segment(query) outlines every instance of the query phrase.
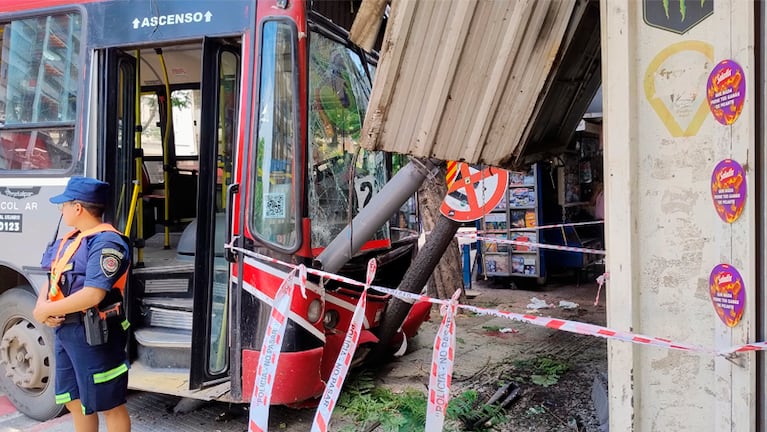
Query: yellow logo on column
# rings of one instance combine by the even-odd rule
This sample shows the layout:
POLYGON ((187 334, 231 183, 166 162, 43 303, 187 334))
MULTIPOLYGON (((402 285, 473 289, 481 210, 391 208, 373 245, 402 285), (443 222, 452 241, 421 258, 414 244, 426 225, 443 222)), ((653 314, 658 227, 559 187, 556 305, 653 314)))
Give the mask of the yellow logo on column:
POLYGON ((685 41, 670 45, 658 53, 648 66, 644 79, 644 88, 646 98, 671 135, 677 137, 696 135, 707 115, 706 88, 706 81, 713 62, 713 45, 702 41, 685 41))

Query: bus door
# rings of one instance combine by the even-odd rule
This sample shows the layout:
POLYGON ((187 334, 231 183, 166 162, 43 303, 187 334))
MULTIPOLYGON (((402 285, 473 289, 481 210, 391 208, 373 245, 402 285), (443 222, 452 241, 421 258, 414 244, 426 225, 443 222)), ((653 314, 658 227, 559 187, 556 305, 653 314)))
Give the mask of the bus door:
POLYGON ((201 82, 201 102, 202 109, 200 133, 200 178, 208 181, 199 185, 195 260, 197 270, 195 274, 193 336, 190 382, 190 388, 198 388, 204 385, 227 377, 229 372, 229 293, 230 289, 229 264, 225 258, 224 244, 229 242, 231 220, 229 187, 233 182, 233 154, 237 125, 237 104, 239 100, 240 66, 240 45, 207 37, 203 42, 201 82))
MULTIPOLYGON (((108 109, 103 113, 105 125, 111 125, 100 129, 105 143, 113 143, 106 146, 99 159, 99 177, 113 185, 112 203, 117 203, 107 209, 105 216, 115 227, 124 233, 128 227, 128 220, 130 200, 133 192, 135 174, 134 153, 135 142, 134 138, 135 124, 135 97, 131 96, 135 87, 136 73, 136 63, 135 58, 119 50, 111 49, 100 59, 100 70, 106 71, 104 79, 100 84, 103 90, 98 92, 98 99, 103 102, 106 98, 115 102, 107 105, 108 109), (111 87, 106 83, 116 83, 111 87)), ((136 230, 135 225, 130 229, 136 230)))
POLYGON ((240 76, 240 43, 238 38, 230 40, 207 39, 153 47, 108 49, 99 57, 106 63, 98 94, 98 106, 102 107, 99 121, 104 177, 114 185, 113 205, 108 214, 117 227, 125 232, 128 228, 135 247, 130 282, 126 292, 126 308, 131 326, 129 353, 132 364, 128 385, 133 389, 200 398, 225 398, 229 384, 225 379, 229 373, 229 267, 224 257, 227 227, 228 187, 233 178, 233 158, 240 76), (179 199, 185 205, 185 214, 175 213, 179 199), (220 384, 202 392, 193 390, 215 383, 220 384), (170 217, 163 210, 167 201, 171 203, 170 217), (137 184, 141 193, 132 193, 137 184))

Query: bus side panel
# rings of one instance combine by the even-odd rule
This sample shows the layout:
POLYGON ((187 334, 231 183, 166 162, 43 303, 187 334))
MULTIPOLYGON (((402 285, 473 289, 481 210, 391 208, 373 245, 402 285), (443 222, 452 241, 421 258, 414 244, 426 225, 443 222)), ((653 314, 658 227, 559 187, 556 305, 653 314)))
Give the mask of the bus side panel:
MULTIPOLYGON (((289 318, 286 322, 286 327, 271 399, 272 404, 289 404, 312 398, 321 394, 324 389, 324 384, 321 377, 321 369, 324 352, 325 335, 321 320, 316 323, 310 323, 306 320, 308 305, 313 301, 320 299, 320 293, 313 289, 305 289, 306 299, 297 286, 295 286, 289 318)), ((247 400, 252 395, 260 351, 271 311, 273 300, 278 288, 287 274, 259 261, 246 258, 244 262, 244 273, 239 283, 242 288, 242 312, 240 331, 242 347, 242 377, 243 399, 247 400)))

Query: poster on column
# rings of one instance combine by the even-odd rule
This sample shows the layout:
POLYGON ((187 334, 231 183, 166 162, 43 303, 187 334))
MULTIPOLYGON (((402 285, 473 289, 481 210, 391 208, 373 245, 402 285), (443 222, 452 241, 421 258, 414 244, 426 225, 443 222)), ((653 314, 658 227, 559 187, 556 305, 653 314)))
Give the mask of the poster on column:
POLYGON ((724 126, 732 125, 738 118, 742 111, 746 94, 746 88, 745 75, 741 66, 734 61, 728 59, 720 62, 714 67, 709 76, 707 83, 707 98, 710 109, 715 119, 724 126))
POLYGON ((717 213, 722 220, 728 223, 732 223, 739 218, 744 209, 747 190, 747 184, 744 169, 738 162, 731 159, 726 159, 719 162, 714 169, 711 178, 711 193, 714 206, 717 213))
POLYGON ((709 280, 709 292, 715 311, 724 324, 729 327, 733 327, 737 325, 742 317, 745 305, 745 289, 742 277, 736 268, 727 264, 719 264, 712 269, 709 280))

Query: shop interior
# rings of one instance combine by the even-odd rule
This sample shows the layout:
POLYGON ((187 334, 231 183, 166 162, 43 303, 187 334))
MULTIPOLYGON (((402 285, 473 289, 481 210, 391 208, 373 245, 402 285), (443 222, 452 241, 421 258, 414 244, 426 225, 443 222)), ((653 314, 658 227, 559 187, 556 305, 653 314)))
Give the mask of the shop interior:
POLYGON ((476 223, 476 229, 484 233, 484 237, 532 243, 530 245, 485 241, 478 241, 477 278, 507 278, 519 285, 544 285, 552 278, 568 278, 579 284, 593 280, 605 272, 605 255, 591 251, 604 251, 604 242, 603 142, 601 132, 601 107, 597 107, 599 112, 586 114, 567 146, 527 167, 509 172, 508 194, 495 208, 476 223), (573 250, 556 250, 541 245, 562 246, 573 250))

